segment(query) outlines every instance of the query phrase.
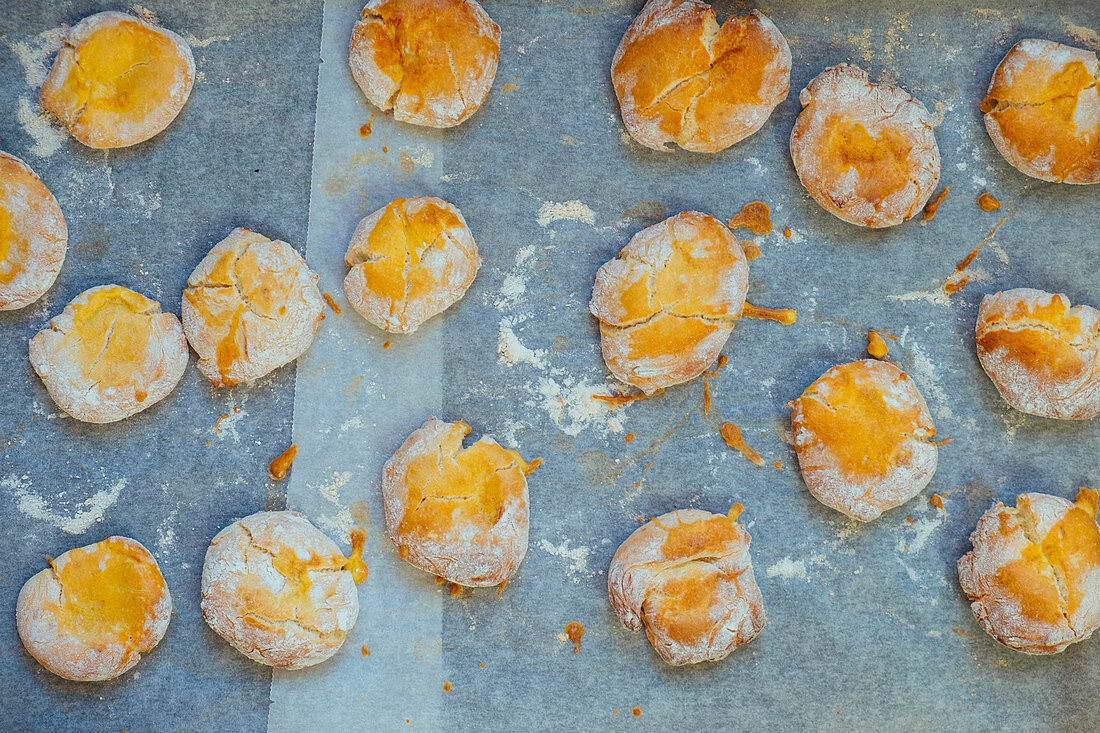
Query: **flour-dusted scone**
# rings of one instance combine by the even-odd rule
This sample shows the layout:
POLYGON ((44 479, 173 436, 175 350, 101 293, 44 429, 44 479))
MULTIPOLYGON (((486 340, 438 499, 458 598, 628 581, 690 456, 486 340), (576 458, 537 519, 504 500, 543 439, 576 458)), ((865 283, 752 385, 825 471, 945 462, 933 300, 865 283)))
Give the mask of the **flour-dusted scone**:
POLYGON ((799 93, 802 109, 791 134, 790 151, 797 174, 808 192, 822 207, 843 220, 863 227, 880 228, 900 224, 921 210, 934 191, 940 175, 940 156, 933 129, 933 121, 925 106, 900 87, 870 83, 867 72, 852 65, 843 64, 825 69, 799 93))
POLYGON ((116 285, 104 285, 84 291, 66 306, 62 313, 52 319, 49 326, 34 336, 29 343, 30 362, 58 406, 73 417, 86 422, 107 423, 127 418, 153 405, 172 391, 184 373, 188 360, 186 343, 180 322, 174 314, 162 312, 159 303, 129 289, 116 285))
POLYGON ((791 403, 793 440, 803 480, 811 493, 824 504, 862 522, 874 520, 884 511, 904 504, 923 490, 936 470, 938 449, 932 440, 937 433, 925 402, 911 378, 892 363, 868 359, 832 367, 791 403))
POLYGON ((256 513, 227 526, 213 538, 204 561, 201 585, 201 608, 208 625, 242 654, 259 663, 284 669, 297 669, 321 663, 337 652, 358 618, 359 600, 348 558, 343 555, 337 545, 299 513, 288 510, 256 513))
POLYGON ((134 145, 159 134, 175 119, 188 99, 195 77, 195 65, 191 49, 179 35, 133 16, 117 12, 103 12, 85 18, 69 30, 55 62, 40 92, 42 106, 61 119, 78 141, 92 148, 116 148, 134 145))
POLYGON ((0 310, 15 310, 34 302, 52 286, 64 261, 67 245, 67 225, 59 205, 54 196, 30 167, 17 157, 0 151, 0 310))
POLYGON ((49 562, 50 567, 29 579, 20 590, 16 606, 17 631, 27 651, 48 670, 64 678, 76 681, 101 681, 118 677, 133 667, 160 642, 168 627, 172 610, 170 593, 156 561, 143 545, 133 539, 113 536, 100 542, 67 551, 49 562))
POLYGON ((190 275, 182 300, 182 321, 187 340, 199 356, 198 368, 216 387, 229 386, 256 379, 296 359, 307 351, 322 320, 324 303, 316 284, 319 278, 292 246, 280 240, 273 240, 246 229, 237 228, 213 248, 190 275))
POLYGON ((385 331, 403 333, 413 332, 428 319, 450 307, 462 297, 473 281, 481 262, 473 237, 461 213, 454 205, 434 197, 398 198, 362 220, 355 230, 346 255, 346 264, 350 268, 344 282, 345 294, 351 304, 366 320, 385 331))
POLYGON ((1095 52, 1040 39, 1024 39, 1011 48, 994 72, 987 94, 980 104, 988 134, 997 149, 1009 164, 1029 176, 1047 181, 1077 184, 1100 183, 1100 66, 1095 52))
POLYGON ((721 660, 738 646, 752 640, 766 624, 763 601, 754 576, 749 548, 750 538, 745 528, 729 516, 691 509, 670 512, 651 520, 636 530, 618 548, 608 570, 608 591, 611 605, 625 627, 635 632, 645 627, 646 635, 657 652, 668 664, 679 665, 721 660))
POLYGON ((498 585, 513 575, 521 563, 528 547, 529 518, 527 476, 541 461, 525 462, 516 451, 505 449, 486 435, 464 449, 462 442, 472 429, 462 422, 447 423, 433 417, 409 436, 385 466, 381 488, 384 502, 385 531, 405 561, 451 582, 470 587, 498 585))
POLYGON ((1087 305, 1072 306, 1067 296, 1028 288, 1019 288, 986 295, 980 304, 976 327, 976 348, 981 365, 1007 403, 1018 410, 1043 417, 1063 419, 1088 419, 1100 415, 1100 311, 1087 305))
POLYGON ((642 389, 647 394, 697 377, 718 357, 743 309, 748 284, 748 263, 737 241, 728 228, 712 216, 688 210, 638 232, 616 257, 603 265, 597 273, 589 310, 599 319, 603 356, 611 372, 619 379, 642 389))
POLYGON ((453 127, 468 119, 483 104, 491 89, 499 61, 500 29, 476 0, 369 0, 353 30, 349 48, 349 65, 354 79, 371 104, 384 111, 393 110, 395 119, 417 125, 439 128, 453 127))
POLYGON ((980 626, 999 642, 1015 650, 1031 654, 1052 654, 1090 636, 1100 625, 1100 529, 1097 525, 1097 491, 1081 488, 1075 504, 1060 497, 1039 493, 1027 493, 1017 496, 1016 508, 997 503, 981 517, 970 538, 974 548, 958 561, 959 584, 972 602, 971 608, 980 626))
POLYGON ((768 17, 756 9, 743 17, 732 17, 719 27, 713 7, 698 0, 649 0, 622 38, 612 62, 612 80, 627 131, 644 146, 666 152, 673 143, 689 151, 713 153, 724 149, 760 130, 776 106, 785 99, 789 91, 791 54, 785 38, 768 17))

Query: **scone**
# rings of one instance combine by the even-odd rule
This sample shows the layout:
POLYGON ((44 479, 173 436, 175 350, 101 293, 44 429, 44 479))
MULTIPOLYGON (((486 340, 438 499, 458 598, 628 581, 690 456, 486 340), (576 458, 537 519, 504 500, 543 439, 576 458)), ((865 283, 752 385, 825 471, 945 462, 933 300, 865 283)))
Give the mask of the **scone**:
POLYGON ((832 367, 806 389, 792 404, 792 436, 802 476, 809 491, 822 503, 860 521, 873 521, 884 511, 904 504, 923 490, 936 470, 938 449, 932 440, 937 433, 925 402, 912 380, 894 364, 872 358, 832 367))
POLYGON ((191 49, 179 35, 133 16, 117 12, 103 12, 85 18, 69 30, 55 62, 40 92, 40 100, 44 108, 61 119, 78 141, 92 148, 120 148, 143 142, 164 130, 179 114, 190 94, 195 76, 195 66, 191 49))
POLYGON ((616 258, 602 265, 597 274, 589 309, 599 320, 603 355, 609 370, 619 379, 649 393, 698 377, 719 355, 743 310, 748 282, 748 262, 731 231, 712 216, 688 210, 638 232, 616 258))
POLYGON ((776 106, 785 99, 789 91, 791 54, 785 38, 768 17, 756 9, 743 17, 732 17, 719 27, 713 7, 698 0, 649 0, 623 36, 612 61, 612 81, 628 132, 644 146, 666 152, 671 142, 689 151, 713 153, 729 147, 760 129, 776 106))
POLYGON ((1063 419, 1087 419, 1100 415, 1100 311, 1087 305, 1072 306, 1066 296, 1028 288, 1018 288, 984 296, 979 309, 976 327, 976 349, 981 365, 1007 403, 1018 410, 1043 417, 1063 419))
POLYGON ((485 102, 493 83, 499 58, 500 29, 476 0, 371 0, 364 8, 352 34, 349 50, 349 64, 352 76, 371 104, 384 111, 393 110, 395 119, 417 125, 440 128, 454 127, 469 118, 485 102))
POLYGON ((646 635, 661 658, 673 666, 720 660, 740 645, 751 641, 766 624, 762 598, 754 576, 749 550, 750 536, 743 526, 726 516, 693 509, 673 511, 655 518, 633 532, 616 551, 608 571, 609 601, 624 626, 634 632, 645 627, 646 635))
POLYGON ((1024 39, 1011 48, 993 74, 987 95, 980 104, 988 134, 997 149, 1009 164, 1029 176, 1047 181, 1077 184, 1100 183, 1100 66, 1095 52, 1040 39, 1024 39))
POLYGON ((346 264, 350 269, 344 280, 344 290, 349 302, 366 320, 385 331, 401 333, 413 332, 428 319, 448 308, 460 299, 472 283, 481 263, 476 244, 460 211, 450 203, 434 197, 399 198, 362 220, 355 230, 346 255, 346 264))
POLYGON ((325 661, 338 651, 358 618, 359 599, 348 560, 333 541, 312 525, 304 515, 290 511, 258 512, 229 525, 214 537, 204 559, 201 584, 201 610, 209 626, 241 653, 259 663, 284 669, 298 669, 325 661))
POLYGON ((50 567, 30 578, 21 589, 16 606, 17 631, 28 653, 54 674, 73 681, 101 681, 118 677, 133 667, 160 642, 168 627, 172 610, 172 603, 168 588, 156 561, 143 545, 132 539, 114 536, 100 542, 67 551, 49 562, 50 567))
POLYGON ((1100 625, 1100 530, 1097 525, 1097 491, 1081 488, 1075 504, 1059 497, 1038 493, 1019 494, 1016 507, 995 505, 980 518, 970 538, 974 549, 957 561, 961 588, 972 601, 971 608, 980 626, 999 642, 1015 650, 1031 654, 1053 654, 1091 635, 1100 625))
POLYGON ((401 557, 417 567, 457 584, 471 587, 500 585, 515 573, 527 552, 529 524, 527 476, 540 462, 525 462, 517 452, 503 448, 486 435, 466 448, 461 444, 472 428, 461 422, 447 423, 432 417, 411 435, 385 464, 381 489, 384 503, 385 530, 401 557))
POLYGON ((213 248, 190 275, 182 300, 182 321, 187 340, 199 356, 198 368, 216 388, 257 379, 296 359, 307 351, 323 318, 323 299, 316 285, 319 277, 290 245, 280 240, 272 240, 249 230, 237 228, 213 248))
POLYGON ((799 95, 802 108, 791 133, 790 150, 796 172, 808 192, 823 208, 843 220, 863 227, 880 228, 901 224, 922 209, 934 191, 940 175, 940 157, 933 130, 933 120, 923 104, 898 87, 870 82, 866 71, 844 63, 824 70, 799 95))
POLYGON ((159 303, 119 285, 104 285, 84 291, 65 307, 64 311, 50 321, 50 326, 34 336, 29 343, 30 362, 58 406, 77 420, 95 423, 114 422, 131 416, 151 406, 168 395, 183 376, 188 360, 187 348, 180 322, 174 314, 162 312, 159 303))
POLYGON ((61 210, 54 196, 27 164, 14 156, 0 151, 0 310, 15 310, 34 302, 52 286, 65 258, 67 243, 67 226, 61 210))

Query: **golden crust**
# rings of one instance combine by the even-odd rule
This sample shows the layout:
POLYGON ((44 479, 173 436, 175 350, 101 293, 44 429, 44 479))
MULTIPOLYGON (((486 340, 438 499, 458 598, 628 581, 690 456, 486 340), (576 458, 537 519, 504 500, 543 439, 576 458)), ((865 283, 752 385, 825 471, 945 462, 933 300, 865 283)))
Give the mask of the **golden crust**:
POLYGON ((1041 39, 1024 39, 1011 48, 993 74, 987 95, 980 104, 988 134, 998 151, 1012 166, 1029 176, 1047 181, 1077 184, 1100 183, 1100 65, 1094 52, 1041 39))
POLYGON ((791 157, 798 176, 809 193, 822 207, 842 220, 864 227, 879 228, 900 224, 921 210, 934 191, 940 175, 940 156, 934 135, 932 118, 923 104, 898 87, 870 83, 866 70, 842 63, 824 70, 802 90, 799 98, 803 108, 793 127, 790 142, 791 157))
POLYGON ((635 632, 644 627, 654 649, 668 664, 679 665, 721 660, 738 646, 752 640, 766 624, 762 597, 755 581, 749 549, 750 535, 741 525, 726 516, 693 509, 673 511, 656 518, 634 531, 619 547, 608 570, 609 601, 625 627, 635 632))
POLYGON ((176 117, 187 101, 195 76, 194 59, 190 48, 179 35, 135 17, 117 12, 104 12, 87 17, 72 27, 40 92, 40 99, 44 108, 61 119, 78 141, 92 148, 118 148, 140 143, 163 131, 176 117))
POLYGON ((1100 415, 1100 311, 1085 305, 1071 306, 1068 296, 1027 288, 1019 288, 988 295, 982 299, 975 328, 977 353, 983 368, 1007 403, 1020 411, 1048 418, 1067 419, 1087 419, 1100 415))
POLYGON ((615 259, 603 264, 597 273, 589 309, 599 319, 603 356, 611 372, 622 381, 636 386, 648 393, 697 377, 718 357, 743 309, 748 279, 748 263, 730 229, 710 215, 685 211, 637 233, 615 259))
POLYGON ((936 471, 938 448, 931 442, 936 432, 925 401, 910 378, 892 363, 868 359, 832 367, 792 402, 792 434, 803 480, 811 493, 824 504, 860 521, 871 521, 887 510, 904 504, 923 490, 936 471))
POLYGON ((384 467, 382 486, 386 532, 403 558, 417 567, 465 587, 500 585, 516 572, 527 550, 529 524, 527 476, 540 462, 527 463, 514 451, 505 449, 487 436, 463 449, 463 438, 470 433, 470 427, 461 422, 445 423, 433 417, 408 438, 384 467))
POLYGON ((345 294, 351 304, 365 319, 386 332, 412 333, 427 320, 448 308, 460 299, 472 283, 481 263, 476 244, 460 211, 450 203, 434 197, 399 198, 362 220, 357 227, 348 248, 345 261, 350 269, 344 281, 345 294))
POLYGON ((259 378, 296 359, 309 349, 319 323, 324 319, 322 297, 316 285, 319 277, 290 245, 280 240, 272 240, 249 230, 238 228, 213 248, 190 275, 182 300, 182 322, 188 341, 199 357, 198 367, 215 387, 229 386, 259 378))
POLYGON ((201 587, 201 610, 209 626, 239 651, 258 663, 285 669, 298 669, 325 661, 338 651, 358 618, 359 600, 348 561, 336 544, 296 511, 258 512, 229 525, 215 536, 205 556, 201 587))
POLYGON ((1019 494, 1016 508, 998 503, 981 517, 970 539, 974 548, 958 561, 959 584, 972 602, 971 608, 980 626, 1000 643, 1027 654, 1052 654, 1090 636, 1100 625, 1100 530, 1097 526, 1097 491, 1081 488, 1075 504, 1059 497, 1036 493, 1019 494))
POLYGON ((64 678, 76 681, 101 681, 118 677, 136 665, 143 654, 152 650, 164 636, 170 620, 172 603, 168 588, 155 560, 143 545, 129 538, 113 536, 98 543, 70 550, 49 562, 50 567, 29 579, 21 589, 16 606, 16 618, 18 633, 27 651, 47 669, 64 678))
POLYGON ((612 80, 627 130, 639 142, 649 148, 667 152, 672 142, 687 150, 713 153, 724 149, 758 131, 789 91, 791 56, 786 40, 768 17, 756 10, 743 17, 731 17, 719 28, 713 7, 698 0, 650 0, 631 24, 618 47, 612 63, 612 80))
POLYGON ((417 125, 441 128, 453 127, 465 121, 483 104, 491 89, 499 57, 500 29, 476 0, 371 0, 364 8, 353 30, 349 51, 349 65, 354 79, 371 104, 384 111, 393 109, 395 119, 417 125))
POLYGON ((56 404, 76 419, 96 423, 114 422, 131 416, 151 406, 171 393, 185 371, 188 359, 182 326, 174 314, 162 312, 159 303, 118 285, 104 285, 84 291, 66 306, 63 312, 51 320, 50 326, 34 336, 29 343, 30 362, 56 404))
POLYGON ((0 310, 15 310, 34 302, 52 286, 64 261, 67 245, 67 226, 58 202, 30 167, 14 156, 0 151, 0 310))

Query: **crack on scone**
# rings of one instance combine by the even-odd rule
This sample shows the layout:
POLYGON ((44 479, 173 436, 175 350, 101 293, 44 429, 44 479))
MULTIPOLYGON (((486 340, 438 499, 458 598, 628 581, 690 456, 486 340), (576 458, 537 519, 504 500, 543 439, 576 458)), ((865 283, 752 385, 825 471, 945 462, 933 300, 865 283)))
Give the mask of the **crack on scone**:
POLYGON ((319 640, 330 646, 332 642, 341 643, 346 636, 346 632, 338 627, 332 631, 323 631, 316 626, 305 622, 296 617, 276 619, 259 614, 253 611, 249 611, 241 616, 242 620, 250 620, 276 628, 295 627, 313 635, 319 640))
POLYGON ((463 89, 462 81, 457 70, 452 47, 448 42, 443 44, 448 60, 448 65, 454 82, 455 90, 462 104, 463 113, 467 108, 467 103, 463 89))
POLYGON ((1031 510, 1030 501, 1017 499, 1017 506, 1013 508, 1005 507, 1005 511, 1015 518, 1029 546, 1034 548, 1045 565, 1050 571, 1058 596, 1058 609, 1070 628, 1076 633, 1070 618, 1069 607, 1069 594, 1063 567, 1051 560, 1043 550, 1043 539, 1038 536, 1036 517, 1031 510))

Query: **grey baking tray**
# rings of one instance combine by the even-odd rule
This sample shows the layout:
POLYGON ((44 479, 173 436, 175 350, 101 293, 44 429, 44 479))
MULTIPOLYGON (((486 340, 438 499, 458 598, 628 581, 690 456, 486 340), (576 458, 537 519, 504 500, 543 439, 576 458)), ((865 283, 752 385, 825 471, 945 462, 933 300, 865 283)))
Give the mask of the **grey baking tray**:
MULTIPOLYGON (((1100 481, 1100 421, 1064 423, 1025 416, 1005 406, 975 360, 971 331, 983 293, 1027 284, 1100 306, 1100 187, 1051 186, 1025 177, 1004 163, 984 134, 977 108, 994 67, 1012 43, 1029 36, 1100 48, 1100 6, 1090 0, 1024 8, 956 2, 775 2, 762 7, 787 37, 793 54, 792 92, 759 133, 719 155, 650 152, 626 138, 609 80, 610 56, 641 2, 568 3, 489 0, 485 7, 502 28, 501 60, 492 95, 474 118, 453 131, 424 131, 376 113, 369 138, 358 131, 372 116, 346 68, 346 48, 359 0, 289 3, 176 2, 150 6, 165 25, 193 39, 200 78, 184 113, 165 133, 136 148, 105 153, 84 149, 37 118, 32 87, 46 32, 108 5, 18 1, 0 15, 0 148, 25 158, 58 196, 70 226, 70 254, 57 284, 39 305, 0 316, 0 499, 8 561, 0 572, 0 615, 12 620, 17 589, 53 554, 119 532, 143 541, 162 562, 177 608, 166 638, 133 672, 111 683, 78 685, 53 677, 23 652, 11 623, 0 623, 0 727, 16 730, 720 730, 741 727, 784 730, 1096 730, 1100 725, 1100 642, 1093 638, 1049 659, 1014 654, 983 634, 974 622, 953 570, 978 517, 993 501, 1031 490, 1066 496, 1100 481), (307 357, 252 386, 214 392, 193 367, 170 399, 112 427, 81 425, 59 413, 26 362, 26 340, 84 288, 111 281, 137 288, 175 311, 186 276, 210 246, 239 224, 298 245, 346 315, 328 317, 307 357), (796 325, 743 320, 725 350, 731 361, 711 385, 716 410, 703 418, 701 381, 609 412, 590 396, 620 388, 606 373, 587 303, 595 271, 643 227, 686 208, 728 217, 756 198, 770 204, 775 228, 750 268, 750 302, 798 309, 796 325), (369 529, 360 621, 338 656, 312 670, 273 673, 241 657, 204 625, 197 605, 204 548, 217 530, 246 513, 285 505, 301 510, 340 542, 356 520, 369 529), (523 566, 499 597, 492 588, 451 596, 447 587, 400 561, 380 533, 380 465, 431 414, 460 420, 546 463, 531 476, 531 547, 523 566), (934 221, 869 232, 841 223, 807 198, 786 151, 800 89, 823 68, 843 60, 904 87, 944 117, 936 132, 950 193, 934 221), (847 521, 808 496, 788 445, 786 404, 829 366, 861 357, 871 328, 890 330, 891 357, 919 384, 946 445, 933 483, 920 497, 866 526, 847 521), (741 501, 769 623, 759 638, 721 662, 684 669, 663 665, 643 636, 623 630, 605 600, 606 567, 616 547, 644 518, 685 506, 722 511, 741 501), (462 208, 485 262, 466 298, 412 336, 384 336, 353 313, 342 296, 343 254, 358 219, 400 195, 438 195, 462 208), (1003 215, 1008 218, 971 267, 971 284, 948 300, 937 289, 1003 215), (760 469, 723 445, 714 426, 734 420, 767 463, 760 469), (301 448, 289 480, 270 484, 265 465, 292 441, 301 448), (558 638, 569 620, 587 628, 579 654, 558 638), (1001 212, 985 214, 974 203, 985 189, 1005 203, 1001 212), (943 495, 944 513, 927 503, 933 492, 943 495)), ((750 4, 718 2, 720 18, 750 4)))

